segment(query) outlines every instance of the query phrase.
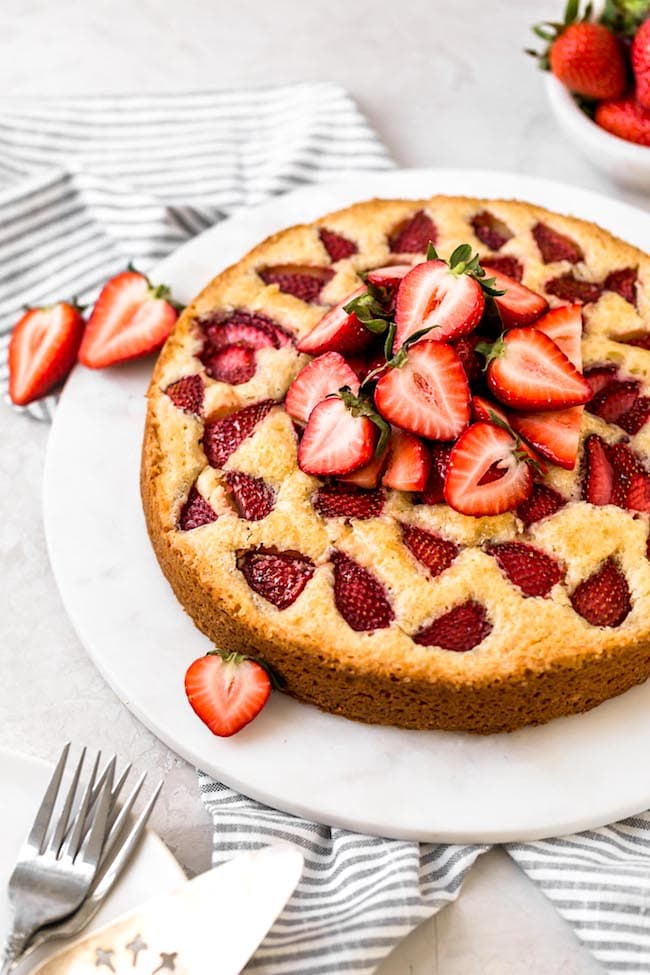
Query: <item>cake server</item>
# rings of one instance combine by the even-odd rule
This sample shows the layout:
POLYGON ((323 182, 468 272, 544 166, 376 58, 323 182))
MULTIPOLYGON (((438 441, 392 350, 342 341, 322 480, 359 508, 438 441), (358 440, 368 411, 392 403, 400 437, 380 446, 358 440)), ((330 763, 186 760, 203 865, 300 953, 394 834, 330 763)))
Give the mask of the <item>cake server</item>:
POLYGON ((294 847, 279 844, 256 851, 246 852, 188 882, 171 894, 155 898, 99 930, 76 941, 32 970, 31 975, 95 975, 102 973, 151 975, 170 972, 182 975, 238 975, 281 911, 294 890, 302 871, 303 857, 294 847))

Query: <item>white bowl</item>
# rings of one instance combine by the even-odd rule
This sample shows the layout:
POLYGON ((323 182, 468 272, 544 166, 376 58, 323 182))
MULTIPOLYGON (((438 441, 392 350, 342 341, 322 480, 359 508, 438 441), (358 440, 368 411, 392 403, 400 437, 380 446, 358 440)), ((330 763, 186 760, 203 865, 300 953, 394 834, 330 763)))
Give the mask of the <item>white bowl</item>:
POLYGON ((611 134, 597 125, 579 107, 566 87, 549 72, 545 78, 547 95, 552 109, 559 123, 567 135, 591 163, 620 185, 650 193, 650 148, 629 142, 611 134))

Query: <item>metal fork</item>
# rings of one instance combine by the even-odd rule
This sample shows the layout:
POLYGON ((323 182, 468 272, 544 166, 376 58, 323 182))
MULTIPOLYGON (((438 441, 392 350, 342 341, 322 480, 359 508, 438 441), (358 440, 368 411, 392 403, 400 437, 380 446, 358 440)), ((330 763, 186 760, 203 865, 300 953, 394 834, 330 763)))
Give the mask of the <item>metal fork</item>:
POLYGON ((44 926, 65 918, 78 908, 88 893, 97 872, 107 832, 116 759, 110 761, 102 776, 103 782, 98 793, 94 793, 100 756, 94 762, 91 774, 75 815, 71 822, 71 814, 85 756, 84 748, 77 764, 58 819, 54 824, 49 841, 48 834, 70 748, 69 742, 64 747, 26 841, 22 847, 8 886, 9 899, 14 911, 13 925, 5 946, 1 975, 8 975, 34 933, 44 926))

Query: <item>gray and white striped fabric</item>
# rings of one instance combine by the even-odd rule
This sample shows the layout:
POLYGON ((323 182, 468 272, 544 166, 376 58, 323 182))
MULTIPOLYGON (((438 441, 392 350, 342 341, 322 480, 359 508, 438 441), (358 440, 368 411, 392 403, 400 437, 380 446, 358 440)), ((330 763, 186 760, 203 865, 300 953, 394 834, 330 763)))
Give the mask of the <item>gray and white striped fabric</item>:
MULTIPOLYGON (((245 971, 258 975, 331 975, 344 971, 368 975, 412 929, 458 896, 465 877, 479 855, 489 848, 483 845, 420 844, 372 837, 320 825, 266 807, 199 773, 200 793, 214 823, 213 864, 222 863, 240 849, 255 849, 281 839, 296 844, 305 857, 306 867, 298 889, 245 971)), ((601 829, 548 840, 505 845, 505 850, 550 900, 610 975, 650 972, 650 812, 601 829)))
MULTIPOLYGON (((144 271, 191 237, 243 206, 253 205, 304 183, 335 180, 353 172, 390 168, 392 160, 348 94, 334 83, 306 83, 261 89, 147 96, 0 97, 0 392, 5 392, 8 378, 6 360, 9 332, 25 305, 39 305, 76 295, 84 302, 92 299, 103 282, 131 261, 144 271)), ((26 408, 37 419, 50 419, 55 400, 52 396, 26 408)))

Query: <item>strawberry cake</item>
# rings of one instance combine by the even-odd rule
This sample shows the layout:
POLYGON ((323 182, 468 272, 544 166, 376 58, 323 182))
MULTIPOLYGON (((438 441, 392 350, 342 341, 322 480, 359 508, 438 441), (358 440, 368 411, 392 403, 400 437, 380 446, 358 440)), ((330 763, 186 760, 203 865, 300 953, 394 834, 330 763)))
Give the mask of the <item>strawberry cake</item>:
POLYGON ((159 357, 149 390, 141 485, 148 530, 163 572, 194 623, 219 647, 254 657, 269 667, 289 695, 354 720, 412 728, 498 733, 589 709, 650 676, 650 423, 650 257, 594 225, 516 201, 437 197, 422 201, 372 200, 274 235, 212 281, 183 312, 159 357))

